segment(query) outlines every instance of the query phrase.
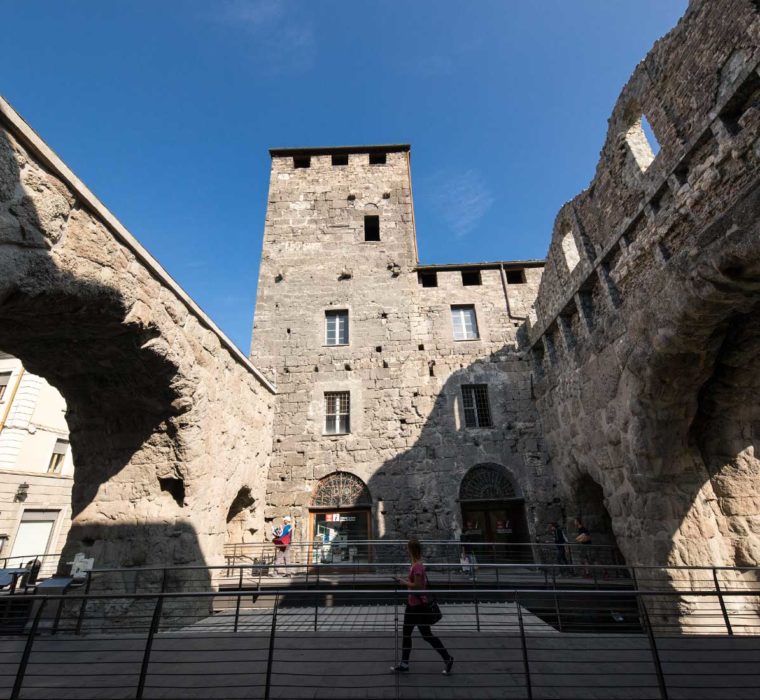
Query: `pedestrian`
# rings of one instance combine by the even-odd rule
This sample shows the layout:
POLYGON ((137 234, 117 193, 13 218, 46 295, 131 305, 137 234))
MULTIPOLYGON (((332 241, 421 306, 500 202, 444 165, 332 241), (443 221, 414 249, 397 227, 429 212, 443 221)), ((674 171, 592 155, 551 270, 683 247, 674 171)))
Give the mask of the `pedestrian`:
POLYGON ((474 579, 475 575, 475 571, 476 559, 474 553, 469 546, 465 545, 460 549, 460 565, 461 563, 463 573, 467 575, 470 579, 474 579))
POLYGON ((276 548, 275 555, 274 572, 277 575, 291 576, 291 573, 288 567, 290 563, 290 546, 292 541, 293 529, 290 515, 285 515, 282 520, 282 527, 275 527, 272 531, 274 537, 273 542, 276 548))
POLYGON ((590 533, 581 520, 579 515, 575 520, 575 526, 578 533, 575 540, 578 544, 582 545, 580 554, 583 565, 586 567, 583 574, 586 577, 592 577, 588 567, 592 562, 591 552, 592 538, 590 533))
POLYGON ((558 522, 554 521, 549 523, 549 530, 553 537, 556 548, 557 564, 562 565, 568 565, 565 546, 568 541, 566 536, 562 528, 558 522))
POLYGON ((408 579, 394 577, 398 583, 404 585, 409 589, 409 593, 403 619, 402 638, 402 658, 400 663, 390 669, 397 673, 409 672, 409 661, 412 645, 412 631, 417 626, 423 639, 434 648, 444 661, 443 675, 450 675, 455 660, 448 652, 439 638, 432 634, 430 623, 432 612, 428 594, 413 592, 426 589, 428 584, 419 541, 414 537, 407 542, 407 549, 411 562, 408 579))

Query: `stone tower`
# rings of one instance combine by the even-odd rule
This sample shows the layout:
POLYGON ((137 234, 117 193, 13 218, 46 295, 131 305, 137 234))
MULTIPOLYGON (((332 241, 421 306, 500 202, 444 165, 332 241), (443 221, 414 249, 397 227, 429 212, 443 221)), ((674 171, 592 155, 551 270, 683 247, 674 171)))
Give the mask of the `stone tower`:
MULTIPOLYGON (((515 520, 514 537, 527 538, 532 527, 525 519, 524 502, 550 490, 531 399, 529 369, 516 350, 516 334, 532 303, 542 273, 540 261, 420 266, 417 255, 408 145, 274 150, 251 357, 277 386, 272 462, 268 481, 266 519, 292 514, 296 523, 296 540, 307 541, 333 536, 340 528, 349 539, 419 536, 448 538, 463 531, 463 511, 458 501, 465 476, 475 467, 474 480, 521 511, 515 520)), ((510 516, 492 516, 492 526, 510 516)))

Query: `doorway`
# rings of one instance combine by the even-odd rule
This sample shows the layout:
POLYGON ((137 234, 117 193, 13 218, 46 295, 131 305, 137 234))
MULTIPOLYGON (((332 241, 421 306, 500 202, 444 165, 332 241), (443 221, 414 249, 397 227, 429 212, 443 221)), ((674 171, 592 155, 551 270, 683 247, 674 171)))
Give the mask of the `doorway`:
POLYGON ((465 476, 460 487, 460 500, 463 526, 462 541, 473 544, 469 548, 478 561, 485 563, 521 563, 533 561, 532 547, 528 544, 529 538, 524 499, 517 495, 515 486, 506 468, 493 464, 474 466, 465 476))
POLYGON ((370 541, 372 536, 371 517, 371 498, 367 486, 359 477, 347 472, 334 472, 320 480, 315 489, 309 514, 309 564, 369 563, 372 556, 370 541))

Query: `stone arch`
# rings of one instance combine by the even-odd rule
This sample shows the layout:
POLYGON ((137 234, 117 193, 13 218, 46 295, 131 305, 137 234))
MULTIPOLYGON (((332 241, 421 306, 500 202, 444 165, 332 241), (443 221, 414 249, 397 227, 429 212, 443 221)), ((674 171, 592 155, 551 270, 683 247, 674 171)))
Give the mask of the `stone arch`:
POLYGON ((366 484, 357 476, 349 472, 336 471, 320 479, 314 489, 311 500, 311 506, 317 508, 331 507, 338 508, 371 507, 372 503, 370 492, 366 484))
POLYGON ((225 545, 244 543, 251 540, 252 536, 258 529, 252 521, 256 501, 249 486, 243 486, 239 490, 231 504, 226 517, 226 532, 225 545))
MULTIPOLYGON (((575 481, 572 488, 572 500, 575 510, 571 515, 573 519, 578 519, 589 531, 593 539, 594 553, 593 559, 596 564, 613 564, 624 563, 618 548, 613 528, 612 519, 606 505, 604 490, 601 484, 586 472, 581 474, 575 481)), ((572 542, 576 534, 571 527, 568 539, 572 542)))
MULTIPOLYGON (((271 387, 138 243, 4 101, 0 100, 0 347, 55 387, 66 400, 72 454, 77 465, 72 494, 72 525, 61 561, 70 561, 78 551, 95 558, 97 567, 221 563, 226 505, 234 499, 234 484, 262 481, 271 419, 271 387)), ((118 588, 124 582, 102 578, 106 587, 118 588)))

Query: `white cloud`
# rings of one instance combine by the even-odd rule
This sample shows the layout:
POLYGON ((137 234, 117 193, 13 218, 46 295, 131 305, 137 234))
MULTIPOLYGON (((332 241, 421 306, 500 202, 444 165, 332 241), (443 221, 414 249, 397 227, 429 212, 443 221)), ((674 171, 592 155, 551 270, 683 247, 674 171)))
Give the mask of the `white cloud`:
POLYGON ((214 20, 246 34, 250 40, 249 48, 253 59, 258 67, 267 73, 279 75, 285 73, 304 72, 313 66, 316 54, 316 45, 313 29, 302 16, 294 16, 285 0, 224 0, 215 6, 217 8, 214 20))
POLYGON ((434 202, 440 218, 456 237, 464 237, 475 229, 495 201, 492 192, 478 172, 472 169, 461 172, 450 170, 440 171, 429 178, 425 183, 424 188, 429 194, 429 199, 434 202))

